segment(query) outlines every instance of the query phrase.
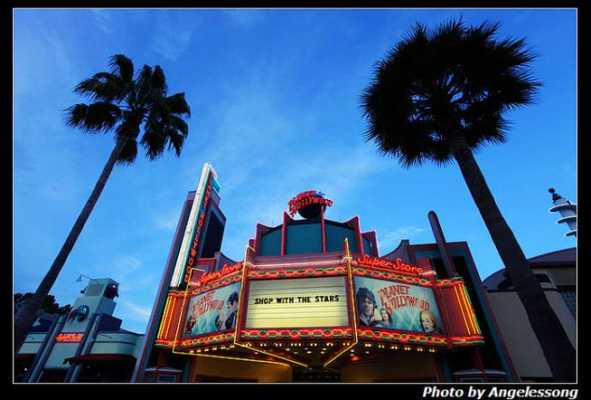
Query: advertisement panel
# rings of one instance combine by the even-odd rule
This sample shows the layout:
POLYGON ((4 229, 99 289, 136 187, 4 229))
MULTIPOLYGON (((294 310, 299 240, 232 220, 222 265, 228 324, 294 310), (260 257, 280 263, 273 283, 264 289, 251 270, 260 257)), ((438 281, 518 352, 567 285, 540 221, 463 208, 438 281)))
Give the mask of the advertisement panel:
POLYGON ((442 321, 432 288, 371 278, 355 276, 354 280, 357 317, 359 326, 419 332, 427 334, 443 334, 442 321))
POLYGON ((322 278, 308 278, 250 281, 246 328, 300 328, 345 326, 349 324, 345 283, 345 277, 326 277, 322 278))
POLYGON ((236 316, 238 309, 240 286, 240 281, 230 285, 212 290, 192 297, 189 303, 186 321, 183 332, 183 337, 190 337, 234 329, 236 325, 236 316))

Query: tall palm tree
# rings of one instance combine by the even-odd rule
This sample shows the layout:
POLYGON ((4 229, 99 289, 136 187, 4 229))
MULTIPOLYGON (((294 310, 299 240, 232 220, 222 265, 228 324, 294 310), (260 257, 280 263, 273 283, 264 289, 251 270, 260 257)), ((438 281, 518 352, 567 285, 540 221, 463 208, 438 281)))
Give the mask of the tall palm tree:
POLYGON ((105 133, 114 129, 115 135, 115 146, 91 194, 49 270, 40 284, 31 302, 26 305, 15 322, 15 354, 19 350, 30 328, 43 301, 55 282, 100 195, 115 164, 131 164, 136 158, 138 150, 138 140, 143 127, 143 134, 139 143, 145 148, 147 157, 151 160, 158 158, 166 148, 173 149, 179 157, 184 141, 188 134, 188 126, 183 117, 190 117, 190 109, 182 92, 167 97, 167 87, 164 73, 160 66, 153 68, 145 65, 134 79, 134 66, 132 61, 124 55, 118 54, 111 58, 111 72, 101 72, 79 83, 75 88, 75 92, 89 97, 91 102, 87 104, 75 104, 66 110, 66 125, 79 128, 88 133, 105 133))
POLYGON ((408 37, 398 43, 377 65, 373 81, 362 95, 362 108, 368 121, 367 140, 375 142, 382 153, 396 157, 404 167, 418 166, 429 159, 439 165, 456 161, 489 232, 517 293, 523 304, 555 379, 562 381, 574 380, 575 375, 575 352, 558 318, 552 310, 513 233, 502 215, 474 157, 473 150, 490 143, 495 144, 505 142, 507 123, 502 115, 505 111, 531 103, 540 84, 531 77, 528 68, 534 57, 526 48, 523 39, 495 40, 498 24, 484 23, 475 27, 467 27, 460 21, 450 21, 429 32, 424 25, 416 24, 408 37))

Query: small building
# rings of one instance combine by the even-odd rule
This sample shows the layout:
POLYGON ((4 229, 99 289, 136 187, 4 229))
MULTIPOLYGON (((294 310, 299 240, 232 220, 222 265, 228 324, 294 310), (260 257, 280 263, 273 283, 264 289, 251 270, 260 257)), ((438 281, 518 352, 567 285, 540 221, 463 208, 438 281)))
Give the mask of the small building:
POLYGON ((114 298, 118 296, 118 282, 108 279, 90 279, 82 294, 75 302, 69 313, 61 315, 43 315, 38 318, 29 332, 17 355, 15 363, 15 382, 129 382, 137 356, 137 352, 141 347, 143 335, 121 329, 122 320, 112 316, 116 305, 114 298))

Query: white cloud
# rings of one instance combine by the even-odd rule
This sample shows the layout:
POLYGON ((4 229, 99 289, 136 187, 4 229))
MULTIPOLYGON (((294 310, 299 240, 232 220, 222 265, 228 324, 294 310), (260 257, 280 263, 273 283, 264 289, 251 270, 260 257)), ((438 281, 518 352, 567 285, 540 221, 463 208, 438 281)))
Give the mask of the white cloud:
POLYGON ((152 310, 150 306, 139 305, 133 302, 126 300, 120 300, 119 302, 121 306, 125 311, 120 314, 124 314, 126 319, 130 319, 134 321, 140 322, 147 323, 150 316, 152 310))
POLYGON ((243 28, 249 28, 261 21, 264 17, 262 10, 254 10, 232 9, 225 9, 227 10, 222 10, 222 14, 234 25, 243 28))
POLYGON ((111 261, 110 263, 102 263, 94 267, 90 273, 97 276, 92 277, 98 277, 97 273, 101 275, 100 277, 108 276, 109 278, 113 279, 122 285, 128 286, 124 284, 132 279, 136 279, 140 269, 143 267, 143 262, 135 256, 119 256, 111 261))
POLYGON ((108 34, 112 34, 112 29, 110 25, 111 19, 111 14, 107 11, 103 9, 92 9, 93 16, 97 25, 104 33, 108 34))
POLYGON ((152 40, 152 47, 155 52, 165 58, 171 61, 176 61, 185 51, 191 45, 191 40, 195 26, 194 21, 190 24, 184 24, 180 23, 180 19, 175 18, 168 13, 162 15, 155 24, 154 33, 152 40))
POLYGON ((420 227, 412 226, 404 226, 392 231, 387 232, 383 234, 378 237, 378 243, 380 254, 385 254, 395 249, 398 245, 400 241, 406 239, 410 239, 420 234, 426 230, 420 227))
POLYGON ((179 217, 179 211, 178 206, 177 208, 170 210, 155 217, 154 223, 157 229, 161 229, 167 231, 174 232, 177 226, 178 221, 179 217))

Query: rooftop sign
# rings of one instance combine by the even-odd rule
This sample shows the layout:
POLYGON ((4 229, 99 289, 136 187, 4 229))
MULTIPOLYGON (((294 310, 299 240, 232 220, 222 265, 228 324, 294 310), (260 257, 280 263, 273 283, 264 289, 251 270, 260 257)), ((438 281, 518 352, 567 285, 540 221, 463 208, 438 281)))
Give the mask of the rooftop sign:
MULTIPOLYGON (((320 192, 312 190, 310 191, 302 192, 288 202, 289 210, 289 214, 293 217, 301 209, 311 206, 323 207, 330 206, 334 203, 330 200, 324 198, 324 194, 320 192)), ((300 212, 300 213, 304 218, 308 217, 300 212)))

